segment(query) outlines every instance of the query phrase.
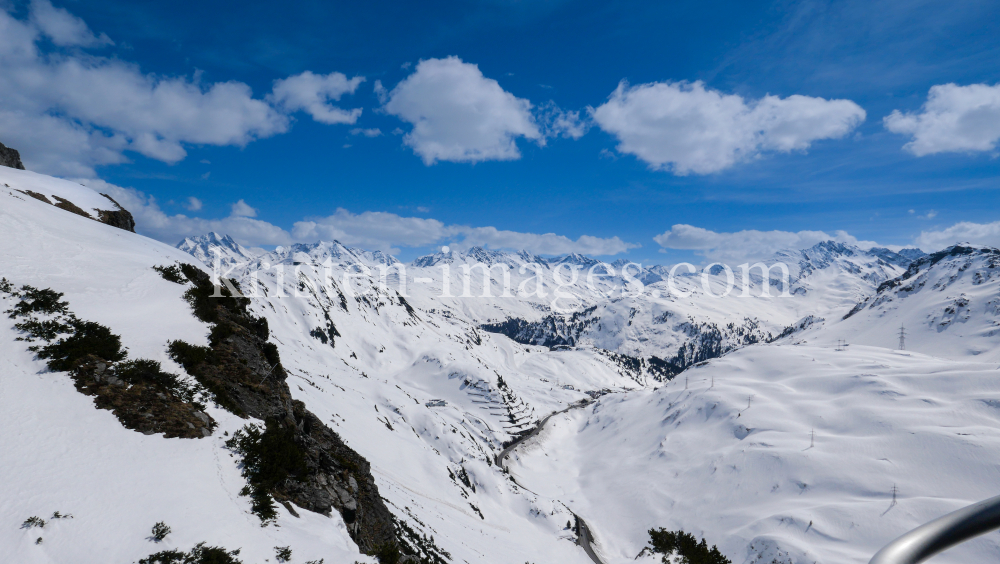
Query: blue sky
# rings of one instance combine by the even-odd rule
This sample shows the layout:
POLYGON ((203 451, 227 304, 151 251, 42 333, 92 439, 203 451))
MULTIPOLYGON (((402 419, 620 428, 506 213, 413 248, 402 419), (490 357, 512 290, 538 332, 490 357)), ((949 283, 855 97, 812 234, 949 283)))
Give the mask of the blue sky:
POLYGON ((28 167, 109 189, 137 216, 140 231, 172 243, 210 228, 229 232, 246 245, 263 246, 330 238, 411 258, 442 245, 524 246, 545 255, 574 251, 652 262, 756 256, 783 246, 807 246, 826 236, 867 244, 941 246, 962 240, 1000 246, 997 143, 1000 133, 1000 7, 991 2, 635 2, 505 1, 329 3, 143 2, 0 2, 0 71, 0 141, 21 150, 28 167))

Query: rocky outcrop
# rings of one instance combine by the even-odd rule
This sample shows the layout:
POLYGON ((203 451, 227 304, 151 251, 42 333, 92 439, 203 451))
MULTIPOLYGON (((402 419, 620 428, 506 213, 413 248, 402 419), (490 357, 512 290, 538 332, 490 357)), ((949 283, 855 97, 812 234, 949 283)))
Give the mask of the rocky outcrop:
POLYGON ((8 167, 22 170, 26 170, 21 161, 20 155, 17 150, 7 147, 0 143, 0 166, 8 167))
POLYGON ((89 213, 70 201, 57 195, 52 195, 54 202, 43 194, 29 190, 17 190, 20 192, 38 200, 78 215, 101 222, 108 225, 134 233, 135 223, 133 216, 110 196, 104 193, 100 194, 108 199, 115 208, 110 210, 96 209, 98 217, 94 217, 89 213))
POLYGON ((102 193, 101 195, 108 199, 117 208, 113 210, 98 210, 99 215, 98 220, 111 226, 131 232, 135 233, 135 221, 131 213, 124 208, 108 194, 102 193))
POLYGON ((335 510, 342 516, 353 539, 364 552, 372 554, 397 546, 394 519, 382 500, 366 459, 344 443, 338 435, 307 409, 303 403, 292 399, 276 346, 267 342, 269 332, 266 319, 255 318, 246 311, 247 298, 213 297, 215 287, 207 274, 190 265, 180 265, 184 276, 196 286, 186 293, 197 317, 212 324, 209 348, 175 342, 171 344, 171 356, 213 394, 217 404, 241 416, 250 416, 277 426, 274 437, 289 436, 304 460, 304 468, 294 471, 269 491, 273 498, 294 513, 292 505, 326 515, 335 510))

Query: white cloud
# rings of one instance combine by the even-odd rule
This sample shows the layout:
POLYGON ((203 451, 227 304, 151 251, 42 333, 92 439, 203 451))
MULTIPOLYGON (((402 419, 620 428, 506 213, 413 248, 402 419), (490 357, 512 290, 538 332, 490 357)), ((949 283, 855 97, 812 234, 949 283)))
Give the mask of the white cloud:
POLYGON ((922 231, 914 240, 915 245, 928 252, 942 249, 958 243, 967 243, 1000 247, 1000 221, 984 224, 969 222, 960 222, 941 230, 922 231))
POLYGON ((419 247, 431 245, 451 235, 453 230, 438 220, 413 217, 402 217, 392 213, 367 211, 356 215, 342 208, 338 208, 335 213, 327 217, 294 223, 292 232, 297 240, 311 242, 335 239, 345 244, 366 248, 396 252, 397 246, 419 247))
POLYGON ((494 248, 524 249, 537 254, 556 255, 575 253, 594 255, 613 255, 623 253, 640 245, 622 241, 619 237, 603 238, 585 235, 573 240, 565 236, 552 233, 540 234, 518 232, 506 230, 499 230, 494 227, 459 227, 454 230, 463 237, 460 241, 451 243, 451 247, 464 248, 479 246, 494 248))
POLYGON ((228 234, 244 246, 273 245, 287 245, 295 241, 288 232, 267 222, 249 217, 236 215, 218 219, 209 219, 187 216, 182 214, 168 215, 161 210, 155 198, 137 190, 129 188, 124 188, 96 179, 81 179, 77 181, 100 192, 109 194, 121 205, 132 213, 136 221, 136 228, 138 232, 169 244, 175 244, 186 237, 201 235, 212 231, 228 234))
POLYGON ((89 54, 80 50, 113 43, 106 36, 94 34, 82 20, 44 0, 33 0, 27 19, 16 19, 4 4, 0 5, 0 127, 4 143, 19 150, 28 169, 67 176, 94 176, 94 166, 126 162, 125 151, 134 151, 154 159, 172 163, 186 157, 185 144, 243 146, 256 139, 286 132, 291 122, 286 114, 305 105, 321 120, 347 119, 326 102, 354 89, 361 78, 349 79, 335 73, 321 77, 304 73, 275 84, 278 91, 266 99, 254 98, 249 85, 233 81, 202 84, 196 72, 194 78, 152 75, 116 57, 89 54), (39 47, 47 37, 56 48, 41 51, 39 47))
POLYGON ((591 123, 580 117, 580 113, 576 111, 568 111, 560 108, 552 101, 540 107, 538 113, 538 120, 541 124, 546 137, 562 137, 574 139, 578 139, 588 132, 591 123))
POLYGON ((994 151, 1000 135, 1000 85, 973 84, 966 86, 952 84, 931 86, 927 100, 919 113, 903 113, 897 109, 883 119, 884 126, 891 132, 912 136, 912 140, 903 147, 918 157, 943 152, 973 152, 994 151))
POLYGON ((105 33, 97 36, 91 31, 83 20, 71 14, 65 9, 54 7, 49 0, 32 0, 30 7, 30 20, 40 30, 57 46, 76 46, 89 47, 103 45, 114 45, 105 33))
POLYGON ((493 160, 516 160, 522 156, 514 140, 521 137, 544 143, 544 138, 531 112, 532 106, 528 100, 519 98, 503 90, 496 81, 485 77, 476 65, 463 62, 457 57, 422 60, 412 74, 401 82, 390 92, 386 93, 385 111, 413 125, 410 132, 404 136, 404 143, 409 146, 429 165, 438 161, 475 162, 493 160))
POLYGON ((203 205, 202 201, 195 197, 191 196, 188 199, 184 207, 190 211, 198 211, 202 209, 203 205))
POLYGON ((584 235, 575 240, 551 233, 539 234, 500 230, 493 227, 474 227, 458 225, 447 225, 437 220, 415 217, 403 217, 392 213, 371 211, 355 214, 341 208, 332 215, 324 218, 299 222, 294 225, 292 233, 297 240, 310 241, 337 239, 345 244, 398 253, 398 247, 423 247, 444 243, 456 249, 465 249, 475 246, 520 250, 524 249, 537 254, 557 254, 580 253, 598 255, 612 255, 622 253, 640 245, 624 242, 619 237, 605 238, 584 235))
POLYGON ((359 108, 344 110, 329 103, 332 101, 339 101, 344 94, 352 94, 366 78, 358 76, 348 79, 343 73, 335 72, 325 75, 316 75, 308 70, 298 75, 275 81, 272 94, 268 97, 274 104, 289 112, 304 111, 310 114, 316 121, 327 124, 354 124, 363 111, 359 108))
POLYGON ((715 173, 740 162, 756 158, 764 151, 788 152, 807 149, 815 140, 844 137, 865 119, 865 111, 851 100, 834 100, 796 95, 783 98, 769 95, 759 100, 749 102, 740 96, 707 89, 702 82, 686 83, 651 83, 631 87, 623 80, 606 103, 589 111, 601 129, 617 137, 619 152, 633 154, 656 170, 668 170, 678 175, 715 173))
POLYGON ((241 198, 239 201, 231 205, 231 216, 236 217, 248 217, 252 218, 257 216, 257 210, 249 205, 241 198))
POLYGON ((388 99, 388 91, 382 84, 381 80, 376 79, 374 83, 373 88, 375 94, 381 104, 385 104, 388 99))
POLYGON ((377 128, 354 128, 349 132, 353 135, 362 135, 366 137, 372 138, 377 137, 382 135, 381 129, 377 128))
MULTIPOLYGON (((623 242, 618 237, 602 238, 585 235, 573 240, 561 235, 523 233, 487 227, 448 225, 436 219, 400 216, 392 213, 368 211, 356 214, 344 209, 338 209, 330 216, 299 221, 294 224, 291 233, 268 222, 255 218, 257 211, 241 199, 233 205, 229 217, 214 219, 191 217, 182 214, 168 215, 162 211, 155 198, 134 189, 120 187, 101 180, 81 179, 77 181, 100 192, 109 194, 135 217, 137 232, 171 244, 190 236, 200 235, 212 231, 230 235, 243 246, 284 245, 296 242, 308 243, 335 239, 345 244, 369 249, 398 253, 400 247, 424 247, 447 244, 457 249, 467 248, 476 245, 495 248, 522 249, 539 254, 583 253, 597 255, 619 254, 640 245, 623 242)), ((192 202, 202 203, 195 198, 189 198, 187 209, 194 212, 192 202)))
POLYGON ((721 233, 685 224, 676 224, 669 230, 653 239, 662 247, 671 249, 692 250, 709 259, 730 263, 739 263, 767 258, 778 251, 790 249, 804 249, 825 241, 832 240, 865 248, 869 248, 880 245, 871 241, 861 241, 845 232, 839 230, 831 234, 821 231, 805 231, 793 232, 776 230, 772 231, 745 230, 731 233, 721 233))

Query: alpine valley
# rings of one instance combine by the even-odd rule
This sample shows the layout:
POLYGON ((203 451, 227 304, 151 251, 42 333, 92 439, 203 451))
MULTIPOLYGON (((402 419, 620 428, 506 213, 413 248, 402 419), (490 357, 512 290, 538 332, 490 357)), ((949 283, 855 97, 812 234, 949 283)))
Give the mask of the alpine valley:
MULTIPOLYGON (((223 233, 191 237, 172 247, 135 233, 131 215, 110 198, 74 182, 0 166, 0 304, 7 314, 0 316, 0 560, 22 563, 185 562, 169 555, 215 550, 241 562, 562 564, 660 562, 646 547, 650 529, 687 530, 737 564, 865 563, 884 543, 937 516, 993 495, 1000 471, 1000 249, 960 244, 928 254, 912 249, 860 248, 831 241, 778 253, 757 268, 701 272, 570 255, 550 257, 480 248, 435 253, 404 264, 389 255, 326 241, 251 252, 223 233)), ((1000 549, 995 533, 957 547, 934 560, 942 564, 989 561, 1000 549)))

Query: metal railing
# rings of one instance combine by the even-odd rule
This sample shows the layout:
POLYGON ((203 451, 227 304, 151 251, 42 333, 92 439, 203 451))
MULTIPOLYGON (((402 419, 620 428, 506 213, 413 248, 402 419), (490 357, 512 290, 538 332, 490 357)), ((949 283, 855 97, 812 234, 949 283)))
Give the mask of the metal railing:
POLYGON ((917 564, 951 547, 993 530, 1000 528, 1000 495, 966 507, 927 523, 901 536, 884 547, 870 560, 869 564, 917 564))

